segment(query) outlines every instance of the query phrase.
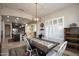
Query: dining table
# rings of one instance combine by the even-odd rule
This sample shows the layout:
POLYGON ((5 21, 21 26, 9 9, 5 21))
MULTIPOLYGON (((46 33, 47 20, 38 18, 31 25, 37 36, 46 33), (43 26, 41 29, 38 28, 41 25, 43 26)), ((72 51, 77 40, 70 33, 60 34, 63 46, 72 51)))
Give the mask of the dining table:
POLYGON ((33 38, 28 38, 29 41, 31 46, 36 48, 37 50, 38 48, 39 53, 46 55, 49 51, 59 45, 59 43, 58 42, 50 41, 45 39, 33 38))

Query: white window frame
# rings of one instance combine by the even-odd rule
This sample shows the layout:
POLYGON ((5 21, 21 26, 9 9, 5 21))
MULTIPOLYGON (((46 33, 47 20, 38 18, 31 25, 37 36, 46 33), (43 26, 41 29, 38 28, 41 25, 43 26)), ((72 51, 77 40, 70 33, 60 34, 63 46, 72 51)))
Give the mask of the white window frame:
MULTIPOLYGON (((47 31, 47 32, 49 31, 50 33, 47 33, 45 32, 46 34, 49 35, 50 33, 54 33, 54 31, 53 31, 54 29, 53 28, 56 28, 58 32, 58 28, 60 26, 60 27, 63 27, 63 29, 64 29, 64 16, 61 17, 53 18, 52 19, 45 21, 45 23, 48 23, 48 24, 45 24, 45 28, 47 26, 49 28, 50 28, 49 26, 54 27, 52 28, 52 32, 50 32, 50 30, 47 31), (58 21, 59 21, 59 19, 61 19, 62 18, 62 22, 61 22, 62 26, 60 24, 58 21), (53 23, 54 20, 57 20, 57 23, 55 24, 53 23), (50 25, 49 22, 52 21, 52 24, 50 25)), ((51 36, 48 36, 48 37, 51 37, 51 36)), ((54 35, 54 34, 51 34, 54 35)), ((64 32, 64 30, 63 31, 64 32)), ((57 35, 55 34, 55 35, 57 35)), ((61 39, 61 38, 60 38, 61 39)))

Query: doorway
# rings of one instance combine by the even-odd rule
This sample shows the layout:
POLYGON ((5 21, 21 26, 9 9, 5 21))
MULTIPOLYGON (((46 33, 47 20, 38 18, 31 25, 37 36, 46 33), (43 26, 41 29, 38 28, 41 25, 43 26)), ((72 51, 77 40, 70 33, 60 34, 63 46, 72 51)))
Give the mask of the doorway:
POLYGON ((5 38, 10 38, 10 33, 11 29, 10 28, 10 24, 5 24, 5 38))

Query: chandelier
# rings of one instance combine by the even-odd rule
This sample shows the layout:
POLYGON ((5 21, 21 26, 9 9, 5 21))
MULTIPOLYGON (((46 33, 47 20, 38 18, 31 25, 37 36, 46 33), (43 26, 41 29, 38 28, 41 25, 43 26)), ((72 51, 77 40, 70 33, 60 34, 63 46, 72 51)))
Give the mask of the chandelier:
POLYGON ((35 8, 36 8, 35 12, 35 16, 34 20, 36 21, 40 21, 39 20, 37 12, 37 7, 38 3, 35 3, 35 8))

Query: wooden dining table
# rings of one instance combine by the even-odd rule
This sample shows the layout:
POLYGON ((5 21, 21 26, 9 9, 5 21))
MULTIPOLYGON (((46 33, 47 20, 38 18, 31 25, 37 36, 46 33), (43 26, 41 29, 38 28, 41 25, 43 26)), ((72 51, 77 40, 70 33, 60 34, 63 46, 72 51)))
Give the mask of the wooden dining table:
POLYGON ((42 51, 45 55, 46 54, 52 49, 59 45, 59 43, 58 42, 50 41, 43 39, 32 38, 28 38, 29 41, 31 45, 32 46, 38 49, 38 51, 39 49, 41 53, 42 51))

